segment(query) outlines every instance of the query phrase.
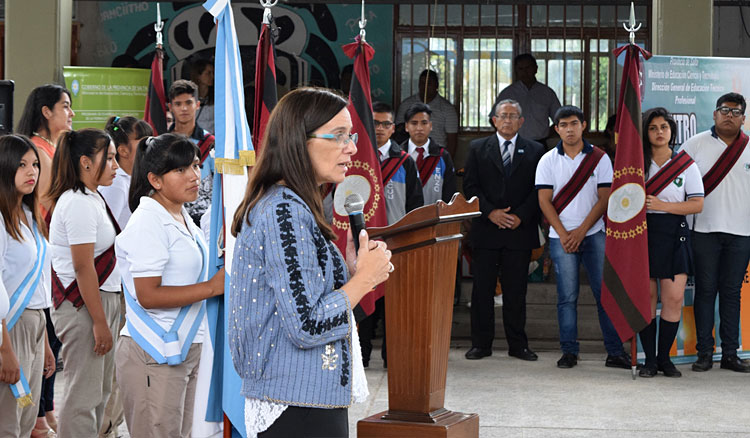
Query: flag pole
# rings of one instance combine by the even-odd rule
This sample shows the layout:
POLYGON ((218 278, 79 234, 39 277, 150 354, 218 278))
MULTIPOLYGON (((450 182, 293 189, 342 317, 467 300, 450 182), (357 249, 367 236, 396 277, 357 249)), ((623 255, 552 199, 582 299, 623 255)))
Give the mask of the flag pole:
POLYGON ((154 25, 154 29, 156 33, 156 48, 160 50, 163 49, 163 37, 162 33, 164 24, 161 18, 160 8, 160 4, 157 2, 157 19, 154 25))
MULTIPOLYGON (((630 45, 635 45, 635 32, 641 28, 641 22, 636 26, 634 7, 633 1, 631 3, 630 8, 629 23, 623 23, 624 28, 629 34, 629 41, 630 45)), ((632 380, 636 380, 637 372, 637 333, 634 333, 631 339, 631 370, 632 380)))

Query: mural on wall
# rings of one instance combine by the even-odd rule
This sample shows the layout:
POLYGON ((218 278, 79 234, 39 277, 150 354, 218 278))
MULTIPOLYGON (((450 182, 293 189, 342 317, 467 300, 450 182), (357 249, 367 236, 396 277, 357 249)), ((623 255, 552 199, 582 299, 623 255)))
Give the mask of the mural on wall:
MULTIPOLYGON (((358 23, 360 12, 360 5, 336 5, 315 4, 294 6, 277 6, 272 9, 276 34, 277 66, 277 82, 281 94, 304 83, 340 89, 340 70, 351 62, 343 53, 341 46, 352 41, 359 31, 358 23)), ((78 3, 81 20, 86 27, 86 20, 96 21, 96 44, 82 46, 82 51, 90 50, 95 53, 84 53, 83 60, 101 66, 149 68, 153 55, 155 39, 154 25, 156 14, 156 4, 148 2, 78 3), (82 8, 97 8, 96 14, 92 11, 81 11, 82 8)), ((190 62, 199 59, 212 59, 214 55, 216 28, 211 16, 200 4, 162 4, 161 11, 165 25, 166 77, 168 81, 189 77, 190 62)), ((393 7, 389 5, 366 6, 368 41, 377 51, 371 65, 373 100, 392 101, 392 87, 393 7)), ((253 80, 256 47, 264 9, 258 4, 241 3, 233 6, 243 65, 243 76, 248 86, 253 80)))

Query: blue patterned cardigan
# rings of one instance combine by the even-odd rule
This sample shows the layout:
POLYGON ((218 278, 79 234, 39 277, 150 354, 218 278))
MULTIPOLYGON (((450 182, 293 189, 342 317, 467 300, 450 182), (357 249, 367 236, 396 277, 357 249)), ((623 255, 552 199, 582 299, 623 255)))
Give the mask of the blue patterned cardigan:
POLYGON ((242 396, 288 405, 327 408, 349 407, 352 402, 351 331, 355 325, 351 317, 351 305, 345 293, 339 289, 347 280, 348 272, 339 250, 322 235, 308 206, 291 189, 276 185, 249 212, 250 227, 245 222, 236 242, 232 267, 228 338, 234 366, 243 381, 241 392, 242 396))

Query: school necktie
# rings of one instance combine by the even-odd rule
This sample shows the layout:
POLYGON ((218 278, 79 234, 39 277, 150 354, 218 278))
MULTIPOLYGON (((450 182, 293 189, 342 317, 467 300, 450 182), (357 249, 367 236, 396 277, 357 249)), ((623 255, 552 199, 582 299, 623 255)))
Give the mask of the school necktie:
POLYGON ((424 162, 424 147, 417 147, 416 149, 418 156, 416 162, 417 165, 419 169, 421 169, 424 162))
POLYGON ((506 173, 507 175, 510 171, 511 161, 511 154, 509 148, 509 146, 513 143, 509 140, 506 140, 503 145, 502 151, 502 155, 503 165, 506 173))

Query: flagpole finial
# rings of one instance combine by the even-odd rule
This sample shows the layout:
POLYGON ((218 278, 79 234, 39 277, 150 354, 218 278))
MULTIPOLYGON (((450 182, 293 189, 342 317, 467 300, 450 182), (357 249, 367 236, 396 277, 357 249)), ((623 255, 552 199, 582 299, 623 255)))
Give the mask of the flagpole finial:
POLYGON ((264 7, 263 24, 270 25, 272 20, 271 8, 277 4, 279 0, 259 0, 262 7, 264 7))
POLYGON ((362 43, 363 42, 365 42, 365 38, 366 34, 365 28, 367 23, 367 21, 365 17, 365 0, 362 0, 361 13, 361 17, 359 21, 360 35, 362 43))
POLYGON ((630 7, 630 12, 629 21, 627 24, 623 23, 623 26, 626 31, 629 32, 629 36, 630 44, 635 44, 635 34, 641 27, 642 23, 638 23, 636 27, 634 5, 632 1, 630 7))
POLYGON ((160 10, 160 5, 161 4, 157 3, 157 19, 154 25, 154 29, 156 33, 156 48, 163 48, 163 37, 162 32, 164 27, 164 23, 162 22, 160 10))

